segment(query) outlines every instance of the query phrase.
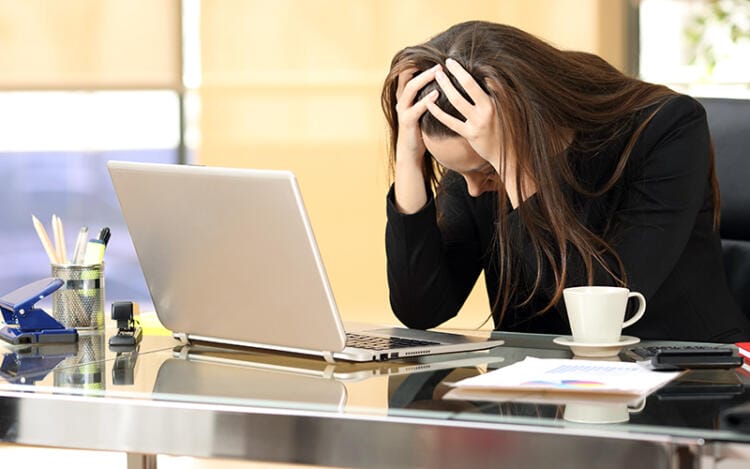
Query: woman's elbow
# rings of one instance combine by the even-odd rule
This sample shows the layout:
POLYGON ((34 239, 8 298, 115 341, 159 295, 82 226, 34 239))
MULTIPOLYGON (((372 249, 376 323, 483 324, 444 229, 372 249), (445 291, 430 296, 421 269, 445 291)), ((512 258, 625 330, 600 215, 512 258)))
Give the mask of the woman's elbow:
POLYGON ((445 320, 441 320, 438 315, 429 314, 424 308, 414 307, 395 304, 392 300, 391 304, 391 308, 398 320, 405 326, 412 329, 417 329, 424 330, 439 326, 445 320))

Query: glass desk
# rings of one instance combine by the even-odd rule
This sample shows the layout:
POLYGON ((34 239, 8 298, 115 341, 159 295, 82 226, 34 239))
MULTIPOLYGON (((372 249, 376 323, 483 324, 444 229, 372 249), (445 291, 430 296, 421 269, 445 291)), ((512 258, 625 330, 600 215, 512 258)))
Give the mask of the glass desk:
POLYGON ((321 360, 255 351, 224 351, 180 343, 169 336, 147 334, 136 349, 113 351, 107 345, 108 334, 82 335, 77 346, 0 346, 0 441, 28 445, 127 452, 129 467, 155 467, 156 454, 194 456, 354 467, 484 467, 496 464, 511 467, 704 467, 726 458, 749 457, 750 435, 721 428, 720 412, 750 400, 746 385, 750 382, 738 369, 713 376, 711 392, 674 394, 665 386, 637 405, 604 413, 619 415, 619 423, 593 423, 593 414, 579 403, 528 399, 469 401, 443 398, 452 382, 521 360, 527 356, 569 358, 572 352, 551 342, 554 336, 496 333, 506 344, 490 351, 426 358, 418 362, 330 365, 321 360))

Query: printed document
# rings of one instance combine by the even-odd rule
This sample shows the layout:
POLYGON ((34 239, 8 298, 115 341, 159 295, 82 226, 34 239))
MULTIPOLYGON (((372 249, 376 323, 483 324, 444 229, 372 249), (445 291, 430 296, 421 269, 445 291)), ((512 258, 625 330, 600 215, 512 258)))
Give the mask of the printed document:
POLYGON ((645 396, 659 388, 683 373, 683 371, 667 372, 650 370, 636 363, 629 362, 563 359, 544 359, 528 357, 522 361, 487 373, 462 380, 453 385, 460 391, 472 391, 472 396, 479 392, 544 392, 567 395, 640 396, 645 396))

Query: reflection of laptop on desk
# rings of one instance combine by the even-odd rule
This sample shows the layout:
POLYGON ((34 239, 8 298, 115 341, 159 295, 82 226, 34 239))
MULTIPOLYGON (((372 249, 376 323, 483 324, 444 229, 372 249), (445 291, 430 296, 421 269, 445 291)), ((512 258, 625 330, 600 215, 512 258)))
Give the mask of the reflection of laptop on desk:
POLYGON ((363 363, 341 362, 330 364, 313 357, 254 349, 238 348, 207 347, 191 344, 178 346, 173 349, 173 356, 189 361, 233 365, 242 367, 334 379, 342 381, 356 381, 374 377, 417 373, 442 369, 497 365, 504 361, 504 357, 493 354, 493 350, 485 350, 451 354, 447 356, 430 355, 417 357, 407 360, 396 359, 385 362, 369 362, 363 363))
POLYGON ((342 383, 332 379, 325 379, 309 376, 214 363, 197 363, 177 358, 170 358, 163 362, 157 374, 153 391, 157 400, 163 393, 169 398, 179 395, 187 399, 205 400, 209 398, 237 399, 276 403, 281 402, 291 406, 327 405, 342 410, 346 401, 346 388, 342 383))
POLYGON ((346 334, 324 269, 295 177, 287 171, 237 169, 109 161, 108 168, 160 321, 167 328, 188 340, 239 345, 324 356, 330 362, 334 358, 353 361, 366 361, 485 349, 502 344, 501 340, 399 328, 388 328, 362 331, 353 336, 346 334), (353 341, 363 335, 366 343, 356 346, 353 341))

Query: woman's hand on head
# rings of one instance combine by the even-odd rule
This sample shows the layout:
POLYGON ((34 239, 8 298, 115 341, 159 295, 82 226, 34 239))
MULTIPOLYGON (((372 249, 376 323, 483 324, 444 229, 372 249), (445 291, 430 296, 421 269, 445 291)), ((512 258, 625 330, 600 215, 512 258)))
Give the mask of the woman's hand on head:
POLYGON ((397 101, 396 109, 398 117, 398 135, 396 149, 396 161, 418 162, 420 167, 426 150, 422 138, 419 122, 420 117, 426 112, 428 104, 435 101, 438 96, 437 89, 415 102, 418 91, 435 79, 435 72, 440 69, 438 65, 415 75, 417 70, 413 68, 406 70, 399 75, 396 97, 397 101))
POLYGON ((427 108, 432 115, 447 127, 466 139, 476 152, 499 172, 500 158, 502 146, 500 133, 499 120, 493 102, 469 73, 457 62, 451 59, 446 59, 446 68, 458 81, 470 97, 474 104, 465 99, 454 86, 443 70, 436 70, 435 77, 438 84, 452 105, 465 117, 467 121, 462 121, 445 112, 432 99, 426 103, 427 108))
POLYGON ((436 90, 421 99, 415 102, 416 97, 420 89, 435 79, 435 73, 440 67, 436 66, 415 75, 418 70, 411 68, 399 74, 396 96, 397 102, 396 109, 398 121, 398 135, 396 145, 396 158, 394 187, 396 207, 403 213, 411 214, 416 212, 424 206, 428 200, 423 171, 424 156, 426 151, 419 123, 420 117, 426 112, 428 103, 432 102, 437 99, 439 92, 436 90))

